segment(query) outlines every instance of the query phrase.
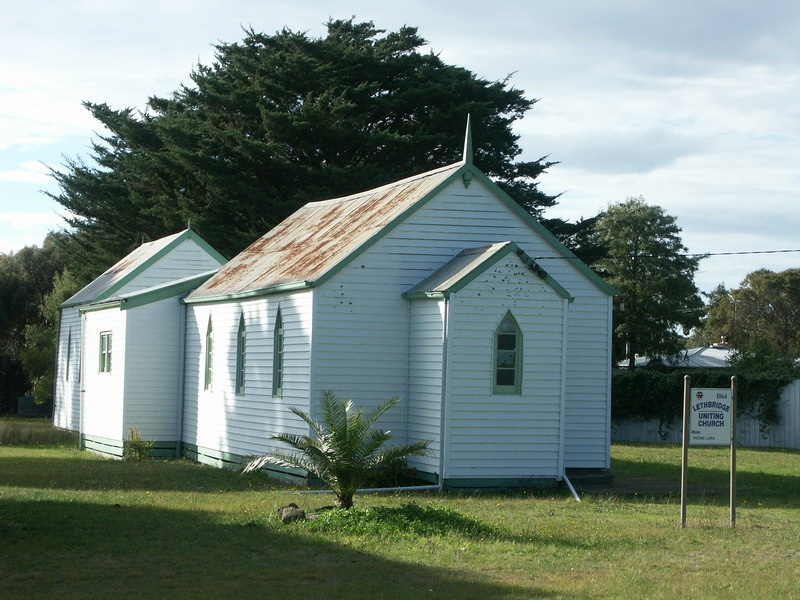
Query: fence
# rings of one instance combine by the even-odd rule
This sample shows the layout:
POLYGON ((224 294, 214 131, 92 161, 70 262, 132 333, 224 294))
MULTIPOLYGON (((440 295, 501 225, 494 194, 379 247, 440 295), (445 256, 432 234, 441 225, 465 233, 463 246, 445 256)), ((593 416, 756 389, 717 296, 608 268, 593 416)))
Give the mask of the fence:
MULTIPOLYGON (((736 439, 738 446, 766 447, 800 449, 800 379, 788 385, 783 389, 778 405, 780 418, 779 422, 763 430, 759 421, 746 415, 741 415, 737 418, 736 439)), ((682 424, 680 419, 676 419, 667 426, 661 425, 657 419, 648 420, 636 419, 612 423, 612 442, 663 442, 682 443, 682 424)))

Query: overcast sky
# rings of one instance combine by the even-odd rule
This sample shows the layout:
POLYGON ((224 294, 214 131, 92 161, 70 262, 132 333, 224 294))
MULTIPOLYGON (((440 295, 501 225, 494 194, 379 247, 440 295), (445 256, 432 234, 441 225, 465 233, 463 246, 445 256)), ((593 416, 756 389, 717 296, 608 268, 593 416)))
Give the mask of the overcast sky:
POLYGON ((695 282, 705 292, 722 283, 735 288, 746 274, 761 267, 778 271, 799 266, 800 244, 800 2, 793 0, 664 0, 515 0, 495 4, 470 0, 337 1, 211 0, 30 0, 5 6, 0 15, 0 252, 16 251, 26 245, 41 245, 48 230, 61 228, 61 208, 41 191, 58 191, 46 168, 61 166, 64 157, 89 157, 89 143, 101 132, 80 103, 84 101, 105 102, 116 108, 142 108, 150 95, 166 96, 188 80, 194 66, 213 62, 213 43, 242 40, 244 27, 271 34, 285 27, 322 37, 328 18, 355 18, 388 30, 413 25, 443 59, 493 81, 506 78, 538 103, 517 126, 524 160, 548 156, 559 163, 539 180, 542 190, 563 195, 546 216, 571 219, 593 216, 610 204, 640 195, 676 218, 691 253, 738 253, 705 258, 695 282))

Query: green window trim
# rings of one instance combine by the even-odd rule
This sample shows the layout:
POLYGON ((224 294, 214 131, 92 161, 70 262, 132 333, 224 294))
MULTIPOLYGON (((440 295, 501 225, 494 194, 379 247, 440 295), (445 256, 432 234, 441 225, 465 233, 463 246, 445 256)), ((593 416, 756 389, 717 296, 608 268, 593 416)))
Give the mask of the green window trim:
POLYGON ((212 385, 213 369, 213 327, 211 318, 209 315, 205 340, 205 353, 204 376, 204 390, 210 390, 212 385))
POLYGON ((236 356, 235 389, 235 393, 240 395, 244 393, 245 383, 245 363, 246 341, 246 324, 243 312, 240 316, 237 333, 236 356))
POLYGON ((494 334, 493 346, 494 350, 493 357, 492 384, 493 394, 520 394, 522 387, 522 333, 515 318, 509 310, 496 328, 494 334))
POLYGON ((100 332, 99 363, 99 373, 107 373, 111 372, 112 346, 112 334, 110 331, 100 332))
POLYGON ((273 332, 273 371, 272 392, 273 396, 282 396, 284 368, 284 332, 282 315, 280 307, 278 307, 276 314, 273 332))

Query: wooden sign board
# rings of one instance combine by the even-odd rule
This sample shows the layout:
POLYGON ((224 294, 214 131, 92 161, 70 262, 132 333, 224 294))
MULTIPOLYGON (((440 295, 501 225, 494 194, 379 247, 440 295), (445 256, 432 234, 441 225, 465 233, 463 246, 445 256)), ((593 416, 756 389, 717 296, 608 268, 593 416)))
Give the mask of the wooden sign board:
POLYGON ((690 414, 689 424, 690 430, 689 441, 690 445, 730 445, 733 419, 733 396, 731 388, 690 388, 690 414))

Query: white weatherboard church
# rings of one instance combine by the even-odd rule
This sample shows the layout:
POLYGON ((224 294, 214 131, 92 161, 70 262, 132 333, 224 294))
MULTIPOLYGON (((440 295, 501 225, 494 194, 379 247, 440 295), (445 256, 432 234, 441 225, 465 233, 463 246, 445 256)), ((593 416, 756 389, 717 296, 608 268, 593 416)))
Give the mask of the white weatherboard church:
POLYGON ((163 454, 180 455, 213 465, 239 466, 245 459, 275 449, 272 433, 308 434, 307 426, 288 409, 294 406, 318 418, 321 396, 327 389, 368 409, 395 395, 403 399, 378 425, 391 430, 395 442, 432 439, 430 456, 408 459, 422 480, 449 487, 525 487, 560 480, 567 469, 606 469, 610 467, 611 295, 615 292, 473 165, 469 134, 461 162, 355 195, 305 205, 227 263, 191 230, 142 246, 63 305, 59 344, 55 414, 56 426, 79 431, 85 448, 119 457, 130 426, 163 454))

